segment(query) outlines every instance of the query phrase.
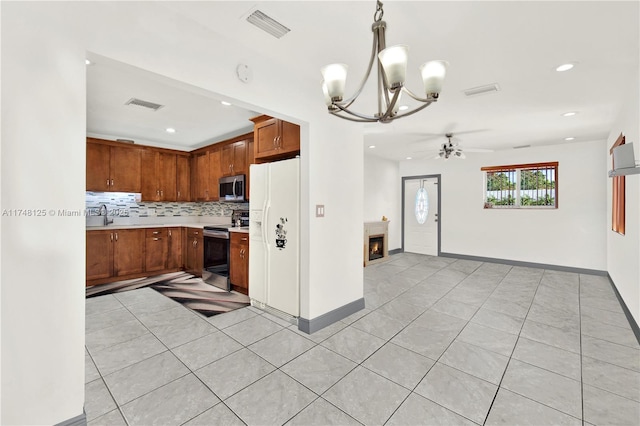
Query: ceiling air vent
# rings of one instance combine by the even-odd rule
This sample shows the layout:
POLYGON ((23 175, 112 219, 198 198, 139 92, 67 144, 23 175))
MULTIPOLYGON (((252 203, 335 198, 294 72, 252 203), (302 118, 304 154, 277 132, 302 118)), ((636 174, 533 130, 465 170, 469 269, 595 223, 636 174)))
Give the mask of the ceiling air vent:
POLYGON ((467 97, 474 96, 487 93, 496 92, 500 90, 500 86, 496 83, 492 84, 486 85, 472 88, 464 90, 463 92, 467 97))
POLYGON ((250 23, 265 31, 278 39, 282 37, 290 31, 290 29, 280 23, 259 10, 256 10, 245 19, 250 23))
POLYGON ((143 107, 155 111, 156 111, 164 106, 162 105, 151 102, 135 98, 131 98, 124 104, 127 105, 131 105, 143 107))

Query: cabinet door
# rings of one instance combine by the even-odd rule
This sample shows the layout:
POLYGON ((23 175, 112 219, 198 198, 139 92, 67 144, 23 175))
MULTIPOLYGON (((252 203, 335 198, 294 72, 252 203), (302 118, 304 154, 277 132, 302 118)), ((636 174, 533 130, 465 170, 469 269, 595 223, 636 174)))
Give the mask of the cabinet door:
POLYGON ((141 170, 141 161, 140 149, 136 148, 122 147, 118 147, 112 146, 110 152, 110 172, 112 183, 110 191, 127 192, 141 192, 140 180, 141 170))
POLYGON ((209 166, 207 170, 209 174, 208 185, 208 194, 207 201, 219 201, 219 180, 221 176, 220 172, 220 168, 221 154, 220 150, 215 150, 213 151, 209 151, 209 166))
POLYGON ((203 248, 201 230, 190 228, 186 228, 187 240, 187 245, 185 249, 186 258, 185 261, 187 272, 197 276, 201 276, 203 264, 203 248))
POLYGON ((276 137, 279 136, 278 121, 274 118, 272 118, 259 123, 254 126, 254 155, 256 159, 275 154, 277 152, 276 147, 276 137))
POLYGON ((195 245, 195 257, 194 261, 195 271, 195 275, 201 277, 202 277, 204 250, 203 238, 201 234, 199 237, 194 237, 195 245))
POLYGON ((142 229, 133 229, 121 230, 114 231, 114 250, 113 258, 114 272, 116 276, 135 274, 144 272, 145 251, 145 231, 142 229))
POLYGON ((173 228, 167 228, 168 248, 168 254, 167 269, 178 269, 183 267, 183 249, 182 228, 177 227, 173 228))
POLYGON ((293 152, 300 151, 300 126, 285 121, 281 121, 281 136, 279 140, 278 147, 281 153, 288 153, 293 152))
POLYGON ((193 192, 193 197, 195 201, 204 201, 208 200, 209 186, 209 160, 208 153, 202 153, 194 156, 192 166, 193 164, 192 172, 194 177, 192 190, 193 192))
POLYGON ((86 280, 90 280, 104 278, 108 278, 113 276, 113 233, 110 231, 86 231, 86 280))
POLYGON ((168 257, 168 233, 166 228, 151 228, 145 230, 145 272, 161 271, 167 269, 168 257))
POLYGON ((230 278, 231 284, 235 286, 235 290, 236 290, 248 295, 248 282, 249 248, 248 234, 244 233, 240 233, 232 232, 230 238, 230 278))
POLYGON ((162 152, 159 152, 157 159, 157 167, 158 185, 160 192, 160 201, 176 201, 176 155, 162 152))
POLYGON ((157 169, 158 169, 157 164, 158 152, 153 150, 145 149, 140 152, 141 160, 141 201, 160 201, 161 198, 158 184, 157 169))
POLYGON ((176 155, 176 201, 191 201, 190 192, 190 166, 189 157, 181 155, 176 155))
POLYGON ((86 191, 110 191, 110 147, 111 146, 93 143, 87 143, 86 148, 86 191))
POLYGON ((232 169, 234 158, 234 148, 233 144, 229 144, 224 146, 220 149, 219 176, 230 176, 234 174, 232 169))
POLYGON ((247 174, 247 141, 240 141, 233 144, 233 154, 232 173, 235 175, 243 174, 247 174))

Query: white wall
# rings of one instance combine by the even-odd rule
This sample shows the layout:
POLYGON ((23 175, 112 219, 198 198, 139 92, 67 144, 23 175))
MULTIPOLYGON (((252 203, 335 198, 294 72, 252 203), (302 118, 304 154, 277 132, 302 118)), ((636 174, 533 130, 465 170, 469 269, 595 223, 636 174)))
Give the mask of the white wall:
POLYGON ((606 191, 602 176, 606 174, 606 166, 602 156, 604 141, 598 141, 542 147, 500 151, 483 154, 468 154, 465 160, 452 159, 445 162, 440 160, 404 161, 400 163, 400 176, 441 173, 441 200, 442 252, 599 270, 606 270, 606 236, 601 226, 607 215, 604 210, 606 191), (483 175, 479 168, 483 166, 495 166, 550 161, 559 161, 558 180, 559 208, 550 210, 519 209, 483 209, 483 175))
POLYGON ((371 155, 365 155, 364 160, 364 202, 363 207, 364 221, 367 222, 381 220, 382 216, 386 216, 390 221, 389 226, 389 250, 397 249, 401 247, 401 225, 402 221, 401 212, 402 201, 401 200, 401 182, 398 162, 387 160, 371 155))
MULTIPOLYGON (((625 178, 625 201, 626 205, 625 214, 625 235, 623 236, 611 231, 612 215, 612 179, 604 178, 607 191, 606 216, 607 256, 607 269, 620 294, 635 319, 636 323, 640 323, 640 175, 632 175, 625 178)), ((640 89, 636 71, 635 76, 630 82, 627 100, 612 129, 602 153, 606 160, 607 167, 611 170, 612 162, 609 150, 620 134, 624 133, 626 143, 633 143, 636 160, 640 158, 640 118, 639 95, 640 89)))
MULTIPOLYGON (((115 59, 238 100, 238 105, 290 119, 302 125, 301 286, 301 316, 309 320, 362 297, 362 204, 363 170, 362 137, 358 127, 327 116, 316 81, 296 80, 295 91, 277 59, 264 56, 259 50, 237 45, 178 15, 162 2, 90 2, 45 3, 16 2, 2 4, 2 175, 2 208, 82 209, 84 205, 85 158, 85 55, 87 51, 115 59), (251 63, 254 79, 249 85, 235 79, 234 69, 239 62, 251 63), (315 203, 326 205, 326 218, 318 219, 313 216, 315 203)), ((2 408, 0 424, 54 424, 81 414, 84 398, 84 218, 2 218, 2 408)))
POLYGON ((2 424, 54 424, 82 414, 84 374, 84 217, 56 217, 50 210, 84 208, 84 161, 85 85, 84 48, 53 30, 46 20, 37 24, 38 31, 13 12, 21 6, 3 2, 2 9, 2 203, 2 209, 42 209, 45 216, 2 216, 2 317, 0 322, 2 329, 2 424))

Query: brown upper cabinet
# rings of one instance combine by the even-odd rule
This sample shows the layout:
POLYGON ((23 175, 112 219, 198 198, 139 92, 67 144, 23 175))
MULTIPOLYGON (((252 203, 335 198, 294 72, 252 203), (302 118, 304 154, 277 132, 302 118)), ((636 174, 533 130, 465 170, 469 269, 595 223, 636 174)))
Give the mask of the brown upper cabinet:
POLYGON ((220 161, 220 149, 212 149, 210 150, 193 154, 192 160, 191 179, 192 201, 219 201, 219 195, 220 161))
POLYGON ((221 176, 231 176, 243 174, 247 174, 247 141, 242 141, 234 142, 223 146, 220 152, 220 172, 221 176))
POLYGON ((254 123, 254 154, 255 160, 263 160, 289 158, 299 154, 300 148, 300 128, 298 125, 265 115, 262 115, 251 119, 254 123))
POLYGON ((143 149, 141 155, 141 197, 142 201, 176 201, 177 197, 176 182, 176 154, 162 152, 152 149, 143 149))
POLYGON ((117 142, 102 141, 98 139, 87 138, 86 157, 86 190, 92 191, 141 192, 141 149, 117 142))
POLYGON ((176 155, 176 201, 191 201, 190 182, 190 157, 185 155, 176 155))

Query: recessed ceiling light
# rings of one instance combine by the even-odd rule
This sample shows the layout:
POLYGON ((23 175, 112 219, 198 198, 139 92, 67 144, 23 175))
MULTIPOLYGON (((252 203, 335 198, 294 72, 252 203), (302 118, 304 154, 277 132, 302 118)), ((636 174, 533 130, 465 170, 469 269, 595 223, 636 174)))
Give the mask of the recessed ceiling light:
POLYGON ((368 148, 372 149, 376 147, 375 145, 370 145, 368 148))
POLYGON ((567 71, 572 69, 575 65, 572 63, 567 63, 561 65, 556 68, 556 71, 561 72, 567 71))
POLYGON ((410 157, 406 157, 407 160, 411 160, 413 158, 409 156, 410 157))
POLYGON ((571 111, 572 112, 567 112, 562 114, 562 116, 567 117, 574 116, 578 113, 577 112, 571 111))
POLYGON ((563 139, 566 141, 571 141, 575 139, 575 137, 567 137, 563 139))
POLYGON ((176 129, 172 128, 166 128, 166 132, 169 133, 175 133, 176 131, 176 129))
POLYGON ((225 101, 221 101, 221 104, 225 106, 229 106, 232 104, 230 103, 225 101))
POLYGON ((409 108, 409 106, 405 105, 401 105, 400 107, 399 105, 399 110, 402 111, 408 110, 409 108))
POLYGON ((87 65, 91 65, 92 63, 89 59, 85 59, 85 64, 87 65))

